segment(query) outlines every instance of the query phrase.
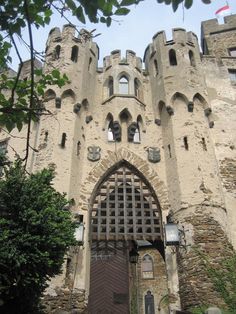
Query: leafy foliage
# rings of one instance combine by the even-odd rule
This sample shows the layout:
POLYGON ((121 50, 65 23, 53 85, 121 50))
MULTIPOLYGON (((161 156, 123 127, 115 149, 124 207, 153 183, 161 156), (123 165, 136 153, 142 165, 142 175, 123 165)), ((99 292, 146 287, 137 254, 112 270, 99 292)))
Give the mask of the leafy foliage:
POLYGON ((70 212, 64 209, 67 202, 64 195, 59 194, 52 186, 53 170, 44 170, 35 174, 27 175, 22 168, 21 163, 17 162, 14 166, 10 166, 5 172, 5 178, 0 181, 0 296, 0 313, 36 313, 36 308, 38 304, 39 298, 46 286, 47 279, 59 273, 67 247, 74 244, 74 226, 71 220, 70 212))
POLYGON ((215 288, 217 292, 218 291, 228 307, 229 311, 229 313, 236 313, 236 275, 235 271, 236 267, 236 255, 235 253, 232 257, 224 258, 224 259, 221 263, 220 267, 218 268, 213 267, 207 260, 206 264, 207 270, 210 277, 211 278, 215 288))

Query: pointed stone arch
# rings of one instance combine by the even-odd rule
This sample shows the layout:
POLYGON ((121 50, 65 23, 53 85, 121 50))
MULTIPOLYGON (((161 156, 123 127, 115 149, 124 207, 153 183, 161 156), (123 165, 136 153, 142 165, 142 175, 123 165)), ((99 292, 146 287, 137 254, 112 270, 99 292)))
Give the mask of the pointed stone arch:
POLYGON ((202 106, 203 109, 207 109, 209 106, 206 100, 200 93, 196 93, 193 97, 193 103, 198 106, 200 106, 198 105, 202 106))
POLYGON ((50 89, 49 89, 45 92, 44 97, 44 101, 49 101, 56 98, 56 94, 54 90, 50 89))
POLYGON ((171 101, 170 102, 172 106, 173 106, 176 100, 179 99, 183 101, 186 105, 186 109, 187 107, 187 103, 188 105, 189 101, 186 95, 183 94, 179 92, 177 92, 171 97, 171 101))
POLYGON ((119 117, 121 123, 125 121, 125 122, 129 122, 132 121, 132 116, 130 112, 127 108, 125 108, 120 112, 119 117))
POLYGON ((72 101, 75 102, 76 98, 75 94, 72 89, 67 89, 69 90, 66 90, 62 93, 61 98, 62 100, 66 98, 71 98, 72 101))
POLYGON ((151 167, 147 161, 141 158, 132 152, 124 148, 120 148, 117 152, 108 151, 107 155, 90 171, 88 175, 80 189, 81 195, 81 200, 78 205, 81 210, 87 211, 90 207, 92 203, 95 196, 96 191, 98 187, 107 175, 120 163, 125 161, 129 165, 134 168, 145 178, 146 182, 148 182, 156 196, 160 205, 161 210, 167 212, 170 208, 168 197, 167 189, 164 183, 160 179, 158 175, 155 170, 151 167))

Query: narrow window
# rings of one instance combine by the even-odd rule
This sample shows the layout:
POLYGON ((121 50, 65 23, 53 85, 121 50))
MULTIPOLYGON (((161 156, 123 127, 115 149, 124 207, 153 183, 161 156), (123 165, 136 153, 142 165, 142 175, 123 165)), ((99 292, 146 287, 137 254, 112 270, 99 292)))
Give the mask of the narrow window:
POLYGON ((169 52, 169 61, 171 66, 176 66, 177 64, 176 53, 174 49, 171 49, 169 52))
POLYGON ((108 83, 109 97, 113 95, 114 91, 114 89, 113 78, 110 78, 108 83))
POLYGON ((73 46, 71 52, 71 59, 75 64, 77 62, 78 58, 78 46, 73 46))
POLYGON ((205 138, 202 138, 201 145, 202 143, 203 150, 207 151, 207 148, 205 138))
POLYGON ((54 57, 56 60, 60 58, 61 46, 59 45, 58 44, 55 48, 54 53, 54 57))
POLYGON ((155 314, 154 298, 154 297, 151 292, 152 291, 147 291, 147 294, 145 296, 145 314, 155 314))
POLYGON ((110 121, 109 125, 108 126, 108 130, 107 135, 108 141, 114 141, 113 126, 113 121, 110 121))
POLYGON ((193 51, 189 50, 189 55, 190 65, 194 67, 196 66, 194 55, 193 51))
POLYGON ((228 69, 228 71, 231 82, 235 84, 236 82, 236 70, 234 69, 228 69))
POLYGON ((81 143, 79 140, 77 143, 77 150, 76 153, 78 157, 80 155, 81 143))
POLYGON ((122 76, 119 81, 119 93, 122 94, 128 94, 129 90, 129 84, 128 79, 124 76, 122 76))
POLYGON ((134 144, 135 143, 140 143, 141 141, 140 132, 140 128, 138 123, 137 122, 137 127, 136 127, 133 139, 134 144))
POLYGON ((154 70, 154 76, 157 76, 159 71, 158 70, 158 64, 156 58, 154 61, 154 68, 155 72, 154 70))
POLYGON ((139 98, 140 98, 140 84, 137 78, 135 78, 134 82, 134 86, 135 96, 139 98))
POLYGON ((90 71, 92 60, 91 56, 89 59, 88 70, 89 71, 90 71))
POLYGON ((148 279, 153 278, 154 274, 153 273, 153 261, 151 256, 147 254, 147 255, 144 256, 142 260, 142 276, 144 279, 148 279))
POLYGON ((48 131, 45 131, 44 136, 44 141, 47 142, 48 140, 48 135, 49 135, 48 131))
POLYGON ((189 150, 188 141, 188 139, 186 135, 183 139, 184 140, 184 144, 185 150, 189 150))
POLYGON ((64 148, 65 147, 66 137, 66 133, 62 133, 61 143, 61 147, 64 148))
POLYGON ((172 157, 171 154, 171 147, 169 143, 168 145, 169 157, 171 158, 172 157))

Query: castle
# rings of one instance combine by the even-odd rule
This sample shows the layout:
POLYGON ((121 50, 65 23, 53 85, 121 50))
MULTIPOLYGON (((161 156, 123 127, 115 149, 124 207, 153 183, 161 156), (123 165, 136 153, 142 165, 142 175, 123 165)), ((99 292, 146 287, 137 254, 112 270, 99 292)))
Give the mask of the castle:
MULTIPOLYGON (((51 29, 46 46, 45 74, 55 68, 69 76, 70 83, 61 89, 50 87, 44 95, 44 105, 53 115, 42 116, 32 129, 31 144, 37 151, 31 151, 28 170, 33 172, 53 164, 56 170, 55 187, 58 191, 67 193, 69 199, 75 200, 71 209, 82 228, 83 238, 76 248, 71 248, 66 257, 62 274, 52 279, 43 299, 49 314, 59 309, 72 313, 94 313, 135 314, 180 313, 199 304, 223 306, 223 301, 214 288, 200 260, 196 248, 208 256, 215 266, 223 256, 229 256, 236 245, 236 203, 235 199, 236 171, 236 15, 226 16, 224 24, 220 24, 214 19, 202 23, 202 54, 196 35, 183 29, 174 29, 172 40, 167 41, 164 32, 157 32, 144 54, 144 69, 141 60, 132 50, 126 50, 126 58, 122 60, 120 51, 116 50, 103 59, 103 67, 98 68, 99 49, 88 32, 82 30, 78 37, 75 33, 75 29, 69 25, 64 26, 62 32, 57 28, 51 29), (177 223, 180 230, 180 246, 165 246, 165 226, 167 222, 177 223)), ((0 134, 0 148, 7 149, 10 157, 15 154, 11 147, 20 154, 24 151, 24 139, 10 137, 3 130, 0 134)), ((30 66, 25 62, 23 74, 27 75, 30 66)))

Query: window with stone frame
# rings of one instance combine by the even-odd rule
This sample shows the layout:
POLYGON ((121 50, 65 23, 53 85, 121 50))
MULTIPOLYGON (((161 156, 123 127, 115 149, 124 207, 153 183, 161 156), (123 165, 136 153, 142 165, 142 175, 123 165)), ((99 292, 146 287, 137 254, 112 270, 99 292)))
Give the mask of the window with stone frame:
POLYGON ((54 60, 58 60, 60 57, 61 50, 61 46, 59 45, 58 44, 55 48, 54 53, 54 60))
POLYGON ((120 79, 119 82, 119 93, 122 94, 128 94, 129 92, 129 82, 126 76, 123 75, 120 79))
POLYGON ((77 47, 76 45, 72 47, 71 54, 71 59, 75 64, 78 60, 78 50, 79 52, 78 45, 77 47))
POLYGON ((108 83, 108 91, 109 97, 113 95, 114 93, 114 86, 113 79, 114 78, 110 77, 108 83))
POLYGON ((236 84, 236 69, 228 69, 229 77, 232 83, 235 84, 236 84))
POLYGON ((142 259, 142 265, 141 263, 142 271, 142 278, 145 279, 150 279, 154 278, 154 277, 153 260, 151 256, 148 254, 146 254, 142 259))
POLYGON ((231 56, 232 57, 236 57, 236 47, 233 47, 228 49, 230 57, 231 56))
POLYGON ((171 66, 177 66, 177 62, 176 53, 174 49, 170 49, 172 50, 169 50, 169 62, 171 66))
POLYGON ((145 314, 155 314, 155 310, 154 297, 151 292, 152 291, 147 291, 147 294, 145 296, 145 314))

